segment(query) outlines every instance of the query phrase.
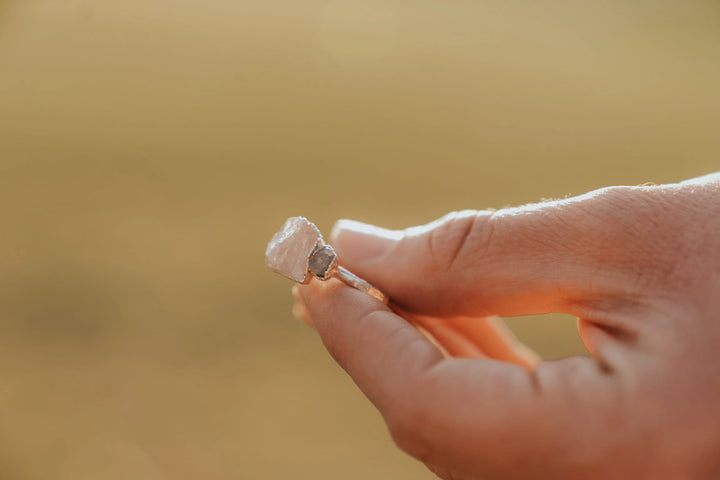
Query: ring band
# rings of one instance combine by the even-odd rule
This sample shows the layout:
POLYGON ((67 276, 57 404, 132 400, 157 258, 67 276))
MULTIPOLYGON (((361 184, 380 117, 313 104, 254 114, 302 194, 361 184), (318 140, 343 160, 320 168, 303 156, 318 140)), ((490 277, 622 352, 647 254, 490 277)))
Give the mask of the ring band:
POLYGON ((345 268, 338 265, 334 271, 332 276, 342 281, 346 284, 366 293, 387 305, 389 301, 388 297, 378 289, 366 281, 357 276, 345 268))

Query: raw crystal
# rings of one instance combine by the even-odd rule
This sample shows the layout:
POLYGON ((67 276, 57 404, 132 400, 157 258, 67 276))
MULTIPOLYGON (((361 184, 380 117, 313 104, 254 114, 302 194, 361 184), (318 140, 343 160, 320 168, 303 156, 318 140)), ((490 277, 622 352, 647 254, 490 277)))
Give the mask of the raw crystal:
POLYGON ((327 278, 336 264, 336 260, 337 256, 333 248, 329 245, 323 245, 315 250, 310 257, 308 264, 309 271, 323 280, 327 278))
POLYGON ((322 235, 314 224, 304 217, 292 217, 287 219, 281 230, 276 233, 268 244, 266 251, 266 263, 272 270, 285 276, 297 282, 305 282, 308 274, 308 262, 311 254, 317 247, 323 244, 322 235))

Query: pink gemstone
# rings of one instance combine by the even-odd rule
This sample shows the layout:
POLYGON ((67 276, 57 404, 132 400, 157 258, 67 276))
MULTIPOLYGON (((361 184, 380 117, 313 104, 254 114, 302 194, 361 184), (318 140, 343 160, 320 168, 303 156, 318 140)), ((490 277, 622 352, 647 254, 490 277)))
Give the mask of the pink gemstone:
POLYGON ((323 243, 321 233, 314 224, 304 217, 292 217, 287 219, 281 230, 276 233, 268 244, 266 251, 266 263, 272 270, 285 276, 297 282, 304 282, 308 274, 308 260, 315 247, 323 243))

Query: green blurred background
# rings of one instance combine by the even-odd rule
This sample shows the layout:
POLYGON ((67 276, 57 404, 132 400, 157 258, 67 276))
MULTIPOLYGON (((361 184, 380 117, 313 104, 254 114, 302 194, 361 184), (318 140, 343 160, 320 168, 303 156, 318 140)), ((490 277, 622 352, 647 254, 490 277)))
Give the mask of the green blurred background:
MULTIPOLYGON (((535 2, 358 0, 212 1, 0 0, 0 433, 0 479, 431 479, 424 467, 395 449, 377 413, 330 359, 311 330, 290 317, 290 283, 264 268, 264 245, 288 215, 307 215, 327 232, 336 218, 348 217, 397 228, 425 222, 453 209, 499 207, 581 192, 604 185, 672 181, 719 169, 720 149, 720 4, 704 1, 539 1, 535 2)), ((510 320, 515 331, 547 358, 583 352, 572 319, 558 315, 510 320)))

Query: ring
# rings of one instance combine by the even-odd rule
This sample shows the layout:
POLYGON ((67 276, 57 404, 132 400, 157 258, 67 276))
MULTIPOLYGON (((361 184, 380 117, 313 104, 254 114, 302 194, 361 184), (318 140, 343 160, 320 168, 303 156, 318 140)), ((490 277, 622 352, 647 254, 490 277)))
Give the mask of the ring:
POLYGON ((338 263, 338 256, 332 247, 325 242, 318 228, 305 217, 289 217, 283 226, 272 238, 268 244, 266 251, 266 263, 271 270, 304 285, 309 282, 313 276, 322 281, 326 281, 330 278, 337 278, 352 287, 364 292, 387 305, 390 299, 378 289, 345 268, 338 263))

